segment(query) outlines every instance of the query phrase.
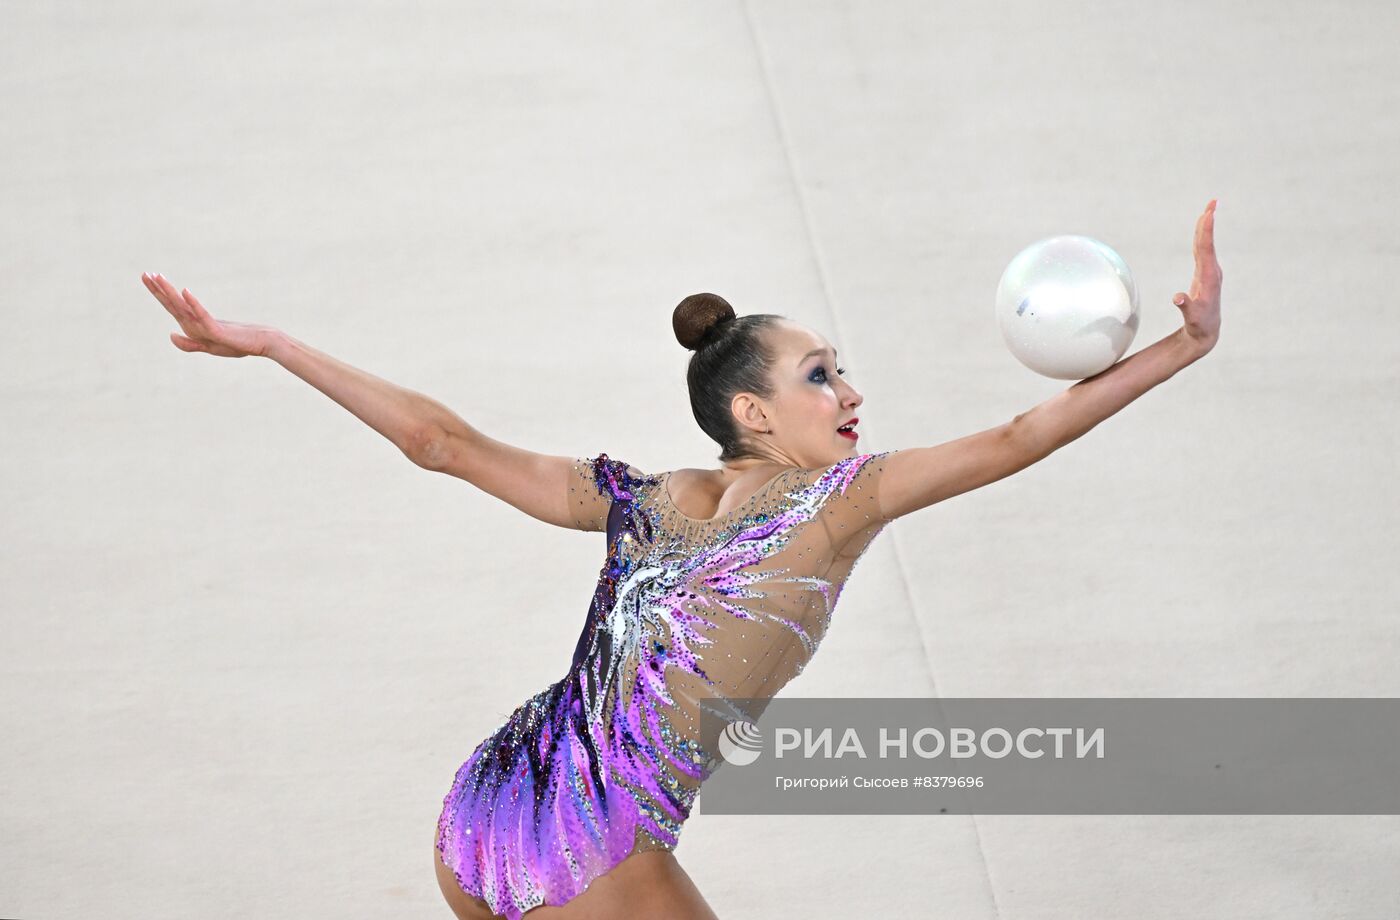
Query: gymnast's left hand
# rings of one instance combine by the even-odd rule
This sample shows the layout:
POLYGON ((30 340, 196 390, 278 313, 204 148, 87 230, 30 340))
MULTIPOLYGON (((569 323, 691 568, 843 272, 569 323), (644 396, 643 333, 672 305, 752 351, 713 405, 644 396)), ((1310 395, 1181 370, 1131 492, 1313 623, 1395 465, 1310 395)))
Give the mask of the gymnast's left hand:
POLYGON ((1188 293, 1178 292, 1172 300, 1183 313, 1183 330, 1188 339, 1205 353, 1210 351, 1218 341, 1220 325, 1220 294, 1223 275, 1216 255, 1214 241, 1214 218, 1217 201, 1213 198, 1197 222, 1193 246, 1195 258, 1195 273, 1188 293))

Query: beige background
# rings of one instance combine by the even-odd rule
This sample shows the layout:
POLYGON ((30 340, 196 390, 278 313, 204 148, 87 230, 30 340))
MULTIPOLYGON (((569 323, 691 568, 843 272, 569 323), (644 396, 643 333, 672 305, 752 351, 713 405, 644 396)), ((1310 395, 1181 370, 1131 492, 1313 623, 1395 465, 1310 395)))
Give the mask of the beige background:
MULTIPOLYGON (((744 312, 780 312, 824 332, 862 393, 863 450, 934 444, 999 424, 1067 386, 1024 370, 1002 346, 991 308, 999 272, 1023 245, 1060 232, 1094 235, 1126 257, 1144 295, 1136 352, 1180 325, 1169 296, 1190 283, 1193 222, 1212 196, 1225 283, 1223 336, 1215 352, 1047 460, 1009 479, 899 520, 873 545, 847 590, 825 646, 789 695, 1397 696, 1397 194, 1400 190, 1400 12, 1388 3, 639 3, 30 3, 0 10, 3 213, 3 617, 0 669, 0 915, 19 918, 450 917, 432 876, 431 832, 457 766, 509 710, 565 672, 604 551, 600 535, 547 527, 457 480, 418 470, 369 428, 273 363, 180 353, 166 338, 176 327, 139 281, 159 270, 225 318, 272 324, 358 367, 438 398, 490 435, 545 453, 620 457, 647 471, 718 464, 690 415, 670 311, 685 294, 714 290, 744 312)), ((730 817, 696 814, 676 853, 721 917, 1195 918, 1396 916, 1400 818, 1389 816, 730 817)))

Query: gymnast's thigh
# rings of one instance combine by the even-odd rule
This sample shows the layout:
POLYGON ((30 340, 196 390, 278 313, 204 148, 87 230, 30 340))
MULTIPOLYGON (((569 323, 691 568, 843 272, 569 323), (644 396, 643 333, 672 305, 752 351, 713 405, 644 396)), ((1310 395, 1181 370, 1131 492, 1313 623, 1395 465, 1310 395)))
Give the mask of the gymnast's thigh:
POLYGON ((586 890, 565 905, 537 907, 525 913, 524 920, 612 920, 623 917, 633 920, 719 920, 670 850, 656 849, 632 854, 608 872, 594 880, 586 890))

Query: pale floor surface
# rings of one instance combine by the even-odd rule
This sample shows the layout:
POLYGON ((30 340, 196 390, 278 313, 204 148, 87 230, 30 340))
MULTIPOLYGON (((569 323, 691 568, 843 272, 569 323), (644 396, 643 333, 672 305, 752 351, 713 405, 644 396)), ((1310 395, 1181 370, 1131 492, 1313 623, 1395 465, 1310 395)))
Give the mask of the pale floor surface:
MULTIPOLYGON (((1396 423, 1397 118, 1396 5, 1286 3, 854 4, 751 1, 660 5, 8 3, 1 31, 4 220, 4 629, 0 653, 0 916, 30 918, 445 917, 425 841, 458 764, 505 713, 565 671, 601 559, 602 537, 546 527, 458 481, 421 472, 359 421, 271 363, 182 354, 138 274, 159 270, 225 318, 275 325, 353 365, 439 399, 492 436, 547 453, 622 458, 648 471, 715 464, 689 413, 670 311, 685 294, 714 290, 744 312, 780 312, 827 334, 863 394, 863 450, 938 443, 1001 423, 1066 386, 1023 370, 1001 346, 990 303, 1004 263, 1029 241, 1068 231, 1099 237, 1125 255, 1144 295, 1136 352, 1177 328, 1170 295, 1190 283, 1193 221, 1216 196, 1226 328, 1218 350, 1036 468, 895 523, 862 560, 819 656, 788 692, 800 696, 1396 696, 1396 423)), ((1400 903, 1400 819, 1392 816, 734 816, 694 815, 677 855, 721 917, 1178 918, 1393 917, 1400 903)))

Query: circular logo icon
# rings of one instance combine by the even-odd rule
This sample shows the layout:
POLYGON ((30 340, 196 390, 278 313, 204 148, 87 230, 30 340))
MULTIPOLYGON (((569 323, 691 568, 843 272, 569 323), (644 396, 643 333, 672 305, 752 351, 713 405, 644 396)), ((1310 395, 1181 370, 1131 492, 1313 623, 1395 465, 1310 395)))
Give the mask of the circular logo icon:
POLYGON ((762 734, 755 725, 746 721, 729 722, 720 735, 718 742, 719 751, 724 761, 739 766, 750 764, 758 758, 762 749, 762 734))

